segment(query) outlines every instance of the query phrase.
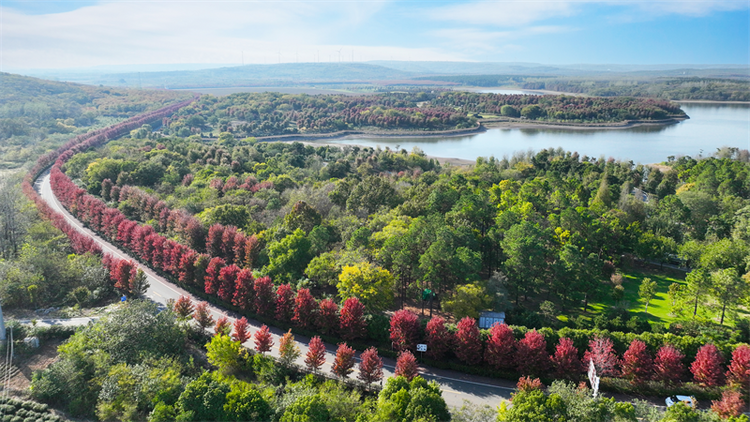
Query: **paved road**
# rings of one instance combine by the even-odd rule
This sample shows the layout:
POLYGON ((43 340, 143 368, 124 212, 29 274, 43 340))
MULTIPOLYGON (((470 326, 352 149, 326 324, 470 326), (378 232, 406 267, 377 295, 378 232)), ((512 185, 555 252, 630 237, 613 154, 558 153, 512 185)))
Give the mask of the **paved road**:
MULTIPOLYGON (((513 383, 484 377, 469 375, 458 372, 420 366, 420 375, 429 380, 434 380, 439 384, 447 404, 453 406, 460 406, 464 400, 479 404, 487 404, 493 407, 497 406, 501 400, 510 398, 510 394, 514 391, 513 383)), ((79 231, 95 239, 104 252, 119 258, 137 261, 87 228, 67 211, 57 199, 51 190, 49 170, 35 182, 34 188, 53 209, 65 216, 69 223, 79 231)), ((180 296, 189 296, 195 303, 201 300, 157 274, 149 267, 139 264, 148 277, 150 285, 146 296, 158 303, 165 305, 169 299, 176 299, 180 296)), ((330 373, 337 346, 326 343, 326 362, 321 370, 330 373)), ((303 366, 309 338, 297 335, 295 338, 301 351, 301 357, 297 360, 297 364, 303 366)), ((231 312, 210 304, 210 310, 215 319, 226 315, 232 323, 236 316, 231 312)), ((384 377, 391 377, 396 364, 392 359, 384 358, 384 377)), ((274 341, 274 347, 271 354, 278 356, 278 345, 280 336, 284 334, 281 330, 271 327, 274 341)), ((249 320, 251 335, 263 325, 259 321, 249 320)), ((252 339, 244 345, 252 349, 252 339)), ((357 370, 351 376, 356 379, 357 370)))

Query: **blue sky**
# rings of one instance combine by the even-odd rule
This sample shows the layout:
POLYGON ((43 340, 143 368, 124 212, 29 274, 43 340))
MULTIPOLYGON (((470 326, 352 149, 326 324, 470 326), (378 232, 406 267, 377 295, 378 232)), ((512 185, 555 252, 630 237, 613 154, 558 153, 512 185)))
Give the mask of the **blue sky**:
POLYGON ((260 63, 327 61, 349 60, 425 60, 527 62, 550 64, 748 64, 750 60, 750 2, 746 0, 684 1, 592 1, 588 0, 532 1, 314 1, 246 1, 240 0, 214 1, 140 0, 118 1, 0 1, 2 30, 1 63, 3 70, 84 67, 103 65, 190 63, 241 63, 260 63))

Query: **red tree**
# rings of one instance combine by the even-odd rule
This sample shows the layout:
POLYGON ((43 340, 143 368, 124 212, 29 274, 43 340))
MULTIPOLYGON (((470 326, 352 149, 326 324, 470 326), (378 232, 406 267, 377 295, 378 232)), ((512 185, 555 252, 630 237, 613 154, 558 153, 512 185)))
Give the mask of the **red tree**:
POLYGON ((196 305, 194 314, 192 315, 202 329, 211 328, 215 323, 213 317, 210 313, 208 309, 208 303, 204 301, 196 305))
POLYGON ((231 302, 234 296, 235 285, 240 271, 239 267, 233 264, 221 268, 219 275, 219 284, 217 293, 220 299, 226 302, 231 302))
POLYGON ((317 304, 310 292, 309 289, 303 288, 298 291, 295 300, 294 316, 293 316, 292 321, 297 325, 304 328, 311 326, 314 320, 317 304))
POLYGON ((252 302, 253 286, 254 281, 253 278, 252 271, 246 268, 239 271, 236 279, 235 290, 232 300, 232 304, 244 310, 249 309, 252 302))
POLYGON ((345 343, 341 343, 338 348, 332 370, 334 374, 342 378, 347 378, 352 371, 353 371, 355 351, 345 343))
POLYGON ((359 373, 358 378, 362 381, 369 385, 370 384, 380 381, 383 377, 383 370, 382 372, 383 365, 382 361, 378 355, 376 347, 371 347, 361 353, 360 358, 359 373))
POLYGON ((577 380, 582 371, 582 366, 578 354, 578 350, 573 344, 573 340, 563 337, 559 339, 559 341, 554 354, 551 359, 556 372, 557 376, 561 378, 566 378, 572 380, 577 380))
POLYGON ((750 382, 750 347, 746 345, 740 345, 733 351, 732 358, 726 376, 729 384, 734 387, 739 387, 743 389, 747 389, 750 382))
POLYGON ((222 252, 222 238, 224 230, 223 226, 219 224, 215 224, 210 226, 207 238, 206 239, 206 250, 208 254, 212 257, 220 257, 222 252))
POLYGON ((222 234, 221 245, 221 256, 225 258, 228 263, 234 263, 235 253, 234 255, 235 239, 238 234, 237 228, 233 226, 226 226, 222 234))
POLYGON ((246 318, 243 316, 242 318, 236 319, 233 325, 234 331, 233 329, 232 339, 242 344, 243 344, 250 339, 249 328, 249 324, 246 318))
POLYGON ((205 277, 204 282, 204 289, 205 293, 210 294, 214 294, 217 292, 220 282, 219 276, 220 276, 221 269, 225 267, 225 261, 221 258, 215 257, 210 260, 207 268, 205 277))
POLYGON ((536 390, 543 390, 544 386, 539 378, 524 377, 520 377, 517 383, 517 390, 523 392, 528 392, 536 390))
POLYGON ((712 401, 711 409, 723 419, 727 419, 740 416, 745 405, 740 392, 735 390, 726 390, 722 393, 722 397, 720 401, 712 401))
POLYGON ((190 298, 186 296, 181 296, 175 301, 173 309, 176 315, 181 319, 185 320, 190 318, 194 310, 194 306, 190 298))
POLYGON ((618 359, 615 353, 612 341, 610 339, 597 337, 589 341, 589 350, 586 351, 583 362, 585 368, 589 367, 590 361, 593 361, 598 376, 602 377, 609 376, 615 376, 617 372, 618 359))
POLYGON ((410 381, 418 375, 418 367, 415 356, 409 351, 405 350, 400 353, 398 357, 394 374, 396 376, 402 376, 410 381))
POLYGON ((233 254, 234 252, 234 263, 240 266, 245 266, 245 252, 246 244, 247 240, 244 234, 238 232, 235 234, 234 245, 233 254))
POLYGON ((470 365, 479 364, 482 360, 482 343, 478 327, 475 319, 467 316, 461 319, 457 325, 456 344, 455 355, 462 361, 470 365))
POLYGON ((231 326, 227 317, 222 315, 216 322, 215 329, 215 335, 229 335, 231 331, 231 326))
POLYGON ((196 271, 195 262, 198 256, 196 252, 192 251, 183 255, 182 256, 179 265, 179 281, 184 284, 193 286, 196 285, 196 271))
POLYGON ((525 337, 518 342, 515 361, 516 361, 518 370, 521 374, 530 375, 541 375, 550 367, 550 358, 546 350, 546 342, 543 335, 535 330, 526 332, 525 337))
POLYGON ((495 324, 491 327, 487 343, 487 347, 485 353, 485 361, 491 366, 498 369, 508 370, 515 367, 515 356, 516 342, 512 330, 504 323, 502 324, 495 324))
POLYGON ((112 277, 115 283, 114 287, 120 291, 125 292, 129 290, 130 280, 134 276, 135 272, 135 267, 132 261, 128 260, 119 260, 115 268, 115 273, 112 277))
POLYGON ((293 315, 294 305, 294 292, 289 284, 282 284, 277 288, 276 295, 276 308, 275 315, 276 319, 287 322, 290 321, 293 315))
POLYGON ((653 361, 648 351, 645 343, 641 340, 635 339, 631 343, 627 351, 623 354, 622 371, 622 377, 630 380, 635 383, 641 383, 649 379, 653 371, 653 361))
POLYGON ((654 360, 654 379, 661 381, 671 383, 680 381, 684 377, 685 368, 682 362, 684 355, 678 350, 671 345, 665 345, 660 348, 654 360))
POLYGON ((356 298, 352 297, 345 300, 340 311, 340 326, 341 334, 344 339, 351 340, 362 337, 366 331, 366 322, 364 319, 365 306, 356 298))
POLYGON ((417 342, 419 333, 419 323, 417 315, 410 311, 402 308, 394 313, 390 320, 390 338, 395 349, 401 351, 414 348, 417 342))
POLYGON ((325 299, 319 302, 319 308, 316 320, 317 326, 324 334, 332 334, 339 324, 339 309, 337 304, 332 299, 325 299))
POLYGON ((252 268, 253 263, 257 257, 257 255, 261 248, 261 244, 256 235, 253 235, 246 239, 245 246, 245 266, 248 268, 252 268))
POLYGON ((273 343, 271 335, 269 328, 264 324, 259 330, 255 332, 254 336, 255 350, 261 353, 267 352, 271 350, 273 343))
POLYGON ((325 346, 320 337, 315 335, 310 341, 308 347, 308 351, 305 358, 305 364, 308 369, 313 372, 317 372, 321 366, 325 363, 325 346))
POLYGON ((723 370, 722 368, 723 358, 719 350, 712 344, 706 344, 699 349, 695 359, 690 369, 694 377, 695 381, 705 386, 712 387, 720 385, 723 380, 723 370))
POLYGON ((427 347, 427 356, 433 359, 440 360, 445 356, 445 354, 450 348, 453 343, 453 336, 447 329, 445 325, 445 319, 435 315, 427 324, 425 334, 427 347))
POLYGON ((269 277, 265 276, 266 277, 261 277, 255 280, 254 286, 255 296, 255 309, 258 314, 269 316, 273 305, 275 304, 273 287, 273 283, 269 277))
POLYGON ((205 282, 205 278, 207 274, 207 269, 210 262, 210 257, 206 254, 198 254, 194 263, 195 269, 195 285, 200 288, 204 288, 205 282))

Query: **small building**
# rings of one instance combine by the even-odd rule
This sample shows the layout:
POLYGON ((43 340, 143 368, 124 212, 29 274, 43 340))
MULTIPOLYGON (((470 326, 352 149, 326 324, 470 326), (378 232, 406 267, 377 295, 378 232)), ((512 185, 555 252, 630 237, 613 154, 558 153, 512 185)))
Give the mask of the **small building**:
POLYGON ((503 324, 505 319, 505 312, 492 312, 486 311, 480 313, 479 322, 479 329, 487 329, 491 328, 495 324, 503 324))

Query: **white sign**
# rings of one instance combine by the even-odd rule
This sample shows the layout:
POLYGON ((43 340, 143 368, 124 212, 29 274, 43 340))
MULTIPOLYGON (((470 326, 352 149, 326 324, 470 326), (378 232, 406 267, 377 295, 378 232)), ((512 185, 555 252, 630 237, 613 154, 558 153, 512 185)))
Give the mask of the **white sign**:
POLYGON ((425 344, 417 344, 416 349, 419 352, 426 352, 427 350, 427 345, 425 344))
POLYGON ((593 362, 593 359, 590 359, 590 363, 588 371, 588 377, 590 381, 593 392, 593 397, 596 397, 598 391, 600 379, 596 374, 596 369, 593 362))

